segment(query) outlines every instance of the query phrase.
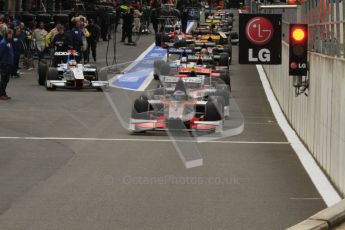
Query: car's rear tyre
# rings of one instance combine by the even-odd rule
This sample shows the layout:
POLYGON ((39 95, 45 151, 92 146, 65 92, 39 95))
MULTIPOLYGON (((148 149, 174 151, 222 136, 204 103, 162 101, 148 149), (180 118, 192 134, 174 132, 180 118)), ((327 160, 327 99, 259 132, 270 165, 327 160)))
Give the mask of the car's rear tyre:
POLYGON ((230 86, 231 84, 230 80, 231 82, 230 76, 228 72, 221 72, 220 75, 220 77, 219 77, 221 81, 220 83, 226 84, 226 85, 230 86))
POLYGON ((141 97, 135 100, 132 112, 132 118, 137 119, 149 119, 149 113, 148 115, 149 109, 149 104, 148 100, 146 96, 141 96, 141 97))
POLYGON ((38 84, 41 85, 45 85, 46 76, 48 71, 48 65, 44 63, 40 62, 38 66, 38 84))
MULTIPOLYGON (((56 68, 54 68, 50 67, 47 72, 46 76, 46 80, 48 81, 49 80, 58 80, 58 72, 56 68)), ((49 90, 56 90, 56 87, 54 86, 48 86, 47 82, 45 84, 46 84, 46 89, 49 90)))
POLYGON ((224 45, 224 52, 227 52, 229 54, 229 58, 230 58, 229 64, 231 64, 232 60, 232 45, 230 44, 226 45, 224 45))
POLYGON ((224 66, 229 67, 229 54, 226 52, 222 52, 224 53, 220 53, 219 64, 220 66, 224 66))
POLYGON ((223 107, 219 99, 221 97, 215 96, 211 96, 213 97, 210 97, 206 104, 205 109, 205 121, 217 121, 222 120, 223 107))

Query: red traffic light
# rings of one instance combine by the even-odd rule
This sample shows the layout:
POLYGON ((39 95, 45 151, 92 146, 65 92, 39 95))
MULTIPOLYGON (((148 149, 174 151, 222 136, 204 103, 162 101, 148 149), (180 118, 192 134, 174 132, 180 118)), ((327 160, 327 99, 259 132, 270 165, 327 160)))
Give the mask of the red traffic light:
POLYGON ((293 28, 292 33, 292 35, 291 33, 293 39, 296 41, 302 41, 306 36, 306 34, 303 28, 293 28))
POLYGON ((308 52, 308 25, 306 24, 290 24, 290 30, 289 53, 289 75, 294 76, 306 76, 308 69, 307 70, 308 52))

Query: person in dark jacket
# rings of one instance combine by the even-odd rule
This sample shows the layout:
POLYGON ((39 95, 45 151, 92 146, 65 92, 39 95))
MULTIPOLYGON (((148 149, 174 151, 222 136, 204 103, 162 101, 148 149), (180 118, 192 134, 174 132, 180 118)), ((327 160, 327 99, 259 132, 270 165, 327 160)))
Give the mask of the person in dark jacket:
POLYGON ((115 8, 116 6, 115 11, 115 32, 118 32, 118 26, 120 22, 121 16, 121 9, 118 3, 115 3, 115 8))
POLYGON ((73 49, 77 51, 79 55, 77 59, 78 63, 82 58, 83 42, 83 32, 81 28, 81 23, 82 22, 78 21, 75 23, 75 27, 72 28, 71 33, 71 37, 72 45, 73 49))
POLYGON ((16 27, 15 30, 14 35, 12 40, 12 44, 14 53, 14 59, 13 68, 11 76, 16 77, 20 77, 18 73, 20 57, 24 50, 25 34, 21 29, 20 27, 16 27))
POLYGON ((181 27, 183 33, 186 33, 187 28, 188 16, 188 6, 190 6, 190 1, 188 0, 178 0, 176 7, 181 13, 181 27))
POLYGON ((125 40, 128 36, 128 44, 134 45, 136 43, 133 43, 132 38, 132 31, 134 19, 134 10, 135 9, 131 8, 125 13, 124 12, 123 18, 122 35, 122 37, 121 42, 125 42, 125 40))
POLYGON ((0 92, 0 100, 8 100, 12 98, 8 96, 6 92, 7 84, 8 84, 13 67, 14 59, 14 53, 12 44, 13 36, 13 30, 9 29, 5 32, 4 38, 3 38, 0 43, 0 65, 1 71, 0 92))
MULTIPOLYGON (((55 52, 66 52, 70 49, 72 48, 72 44, 69 35, 65 33, 65 30, 63 25, 59 25, 57 28, 58 33, 54 36, 54 38, 52 42, 52 46, 53 46, 55 52)), ((54 56, 53 61, 53 66, 55 66, 55 67, 63 61, 67 60, 66 59, 66 57, 62 56, 54 56)))
POLYGON ((159 16, 159 10, 161 6, 161 5, 158 0, 152 0, 150 3, 151 12, 150 13, 150 17, 151 21, 155 34, 159 33, 158 32, 159 16))
POLYGON ((93 19, 90 19, 88 26, 86 27, 90 35, 87 39, 87 48, 85 54, 85 58, 84 58, 88 63, 89 61, 90 50, 91 50, 94 61, 96 62, 96 55, 97 43, 99 39, 101 34, 101 30, 99 26, 95 23, 93 19))
POLYGON ((109 21, 109 15, 108 15, 106 10, 104 9, 101 10, 100 21, 101 32, 101 36, 103 40, 104 41, 108 41, 108 35, 110 22, 109 21))
POLYGON ((57 29, 58 33, 54 36, 54 38, 52 42, 52 46, 53 46, 55 51, 60 52, 65 52, 72 47, 71 41, 69 35, 65 33, 65 29, 63 25, 59 25, 57 29))

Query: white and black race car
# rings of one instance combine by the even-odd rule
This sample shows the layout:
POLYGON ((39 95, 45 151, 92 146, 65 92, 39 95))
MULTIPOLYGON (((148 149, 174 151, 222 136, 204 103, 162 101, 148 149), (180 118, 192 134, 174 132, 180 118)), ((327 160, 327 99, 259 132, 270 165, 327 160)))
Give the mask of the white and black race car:
POLYGON ((48 64, 40 63, 38 70, 39 79, 38 80, 39 85, 45 85, 47 90, 54 90, 57 88, 69 88, 76 89, 91 88, 101 90, 108 87, 109 83, 107 79, 107 72, 102 70, 98 71, 97 67, 90 65, 84 64, 78 64, 75 58, 77 53, 73 51, 66 52, 55 52, 54 56, 67 57, 66 63, 58 64, 57 67, 48 67, 48 64))

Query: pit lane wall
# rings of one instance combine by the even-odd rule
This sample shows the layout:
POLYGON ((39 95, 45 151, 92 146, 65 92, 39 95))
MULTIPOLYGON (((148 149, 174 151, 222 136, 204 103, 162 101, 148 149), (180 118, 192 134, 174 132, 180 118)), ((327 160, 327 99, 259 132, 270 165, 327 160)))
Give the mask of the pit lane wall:
POLYGON ((338 190, 344 198, 345 192, 345 59, 336 58, 316 53, 310 53, 310 86, 307 92, 308 96, 302 95, 296 97, 292 82, 292 78, 288 74, 288 58, 289 48, 287 43, 283 42, 282 53, 282 65, 264 65, 263 67, 269 80, 274 93, 284 113, 291 125, 338 190))

